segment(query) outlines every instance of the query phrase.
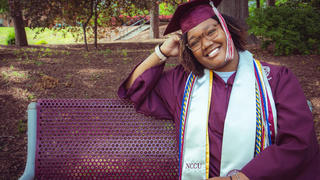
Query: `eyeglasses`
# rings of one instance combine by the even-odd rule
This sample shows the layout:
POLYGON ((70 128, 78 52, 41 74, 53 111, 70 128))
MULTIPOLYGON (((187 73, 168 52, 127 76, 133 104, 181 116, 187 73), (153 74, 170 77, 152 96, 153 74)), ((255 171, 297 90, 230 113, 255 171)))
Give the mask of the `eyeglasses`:
POLYGON ((218 30, 219 26, 217 25, 213 25, 215 26, 210 27, 204 32, 199 36, 194 38, 192 37, 188 43, 188 44, 185 45, 190 49, 190 50, 195 51, 199 50, 201 47, 201 42, 202 36, 208 40, 212 40, 216 38, 218 35, 218 30))

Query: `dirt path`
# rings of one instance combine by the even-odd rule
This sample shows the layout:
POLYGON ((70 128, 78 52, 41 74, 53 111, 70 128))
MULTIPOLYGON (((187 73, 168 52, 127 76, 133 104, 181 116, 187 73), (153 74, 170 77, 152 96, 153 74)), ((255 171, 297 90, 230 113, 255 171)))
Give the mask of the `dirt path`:
MULTIPOLYGON (((141 43, 113 43, 100 45, 98 50, 94 50, 91 46, 91 52, 86 52, 81 45, 47 46, 36 46, 25 48, 20 48, 0 46, 0 119, 1 123, 0 128, 0 179, 17 179, 22 173, 25 167, 27 138, 26 137, 26 126, 27 120, 26 111, 28 103, 43 98, 116 98, 116 89, 124 78, 137 63, 147 57, 149 53, 153 51, 154 45, 162 40, 157 41, 141 43)), ((275 57, 266 52, 251 47, 250 50, 255 54, 258 59, 272 63, 287 66, 296 74, 304 90, 306 97, 313 103, 313 114, 319 142, 320 142, 320 126, 319 122, 320 116, 320 56, 311 55, 303 56, 275 57)), ((176 60, 172 60, 165 65, 170 68, 177 64, 176 60)))

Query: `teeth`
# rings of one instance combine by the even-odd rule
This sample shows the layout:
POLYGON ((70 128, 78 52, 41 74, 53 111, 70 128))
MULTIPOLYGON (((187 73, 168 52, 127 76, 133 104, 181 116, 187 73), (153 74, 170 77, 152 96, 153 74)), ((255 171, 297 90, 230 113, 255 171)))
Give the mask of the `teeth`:
POLYGON ((208 54, 209 57, 213 57, 213 55, 220 49, 218 48, 214 49, 211 53, 208 54))

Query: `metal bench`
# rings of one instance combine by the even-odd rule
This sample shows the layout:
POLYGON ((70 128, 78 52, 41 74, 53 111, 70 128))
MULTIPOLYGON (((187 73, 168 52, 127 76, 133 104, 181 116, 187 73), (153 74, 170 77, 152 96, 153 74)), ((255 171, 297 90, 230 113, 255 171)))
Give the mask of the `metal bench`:
MULTIPOLYGON (((28 107, 28 154, 26 166, 24 173, 20 180, 39 179, 138 179, 178 179, 178 151, 176 143, 176 136, 173 121, 169 120, 161 120, 139 114, 135 110, 133 106, 130 102, 123 100, 100 99, 92 100, 40 100, 36 103, 30 103, 28 107)), ((307 101, 311 111, 312 109, 311 103, 307 101)))
POLYGON ((36 103, 30 103, 28 107, 28 156, 25 171, 20 179, 128 179, 178 179, 178 151, 176 141, 175 127, 172 120, 162 120, 149 117, 136 113, 132 104, 124 100, 99 99, 91 100, 75 100, 62 99, 58 100, 40 100, 36 103))

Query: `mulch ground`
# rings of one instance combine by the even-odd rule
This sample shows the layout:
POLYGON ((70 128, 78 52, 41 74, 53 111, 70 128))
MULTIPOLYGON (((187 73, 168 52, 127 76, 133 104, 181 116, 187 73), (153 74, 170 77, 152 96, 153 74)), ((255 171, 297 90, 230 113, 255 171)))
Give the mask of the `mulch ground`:
MULTIPOLYGON (((31 102, 43 98, 82 98, 86 99, 99 98, 117 98, 116 93, 118 86, 136 64, 148 56, 157 42, 145 42, 143 43, 119 43, 101 44, 97 50, 91 47, 89 52, 85 51, 83 45, 40 46, 33 46, 22 48, 4 46, 0 46, 0 155, 0 179, 16 179, 23 174, 25 165, 27 148, 26 150, 27 139, 26 135, 27 125, 27 114, 26 116, 27 105, 31 102)), ((299 55, 274 57, 270 52, 263 51, 253 46, 248 48, 260 60, 275 64, 287 66, 293 71, 298 78, 308 100, 310 100, 313 106, 313 113, 318 141, 320 141, 320 55, 314 55, 303 56, 299 55)), ((166 68, 171 68, 177 64, 176 58, 167 63, 166 68)))

